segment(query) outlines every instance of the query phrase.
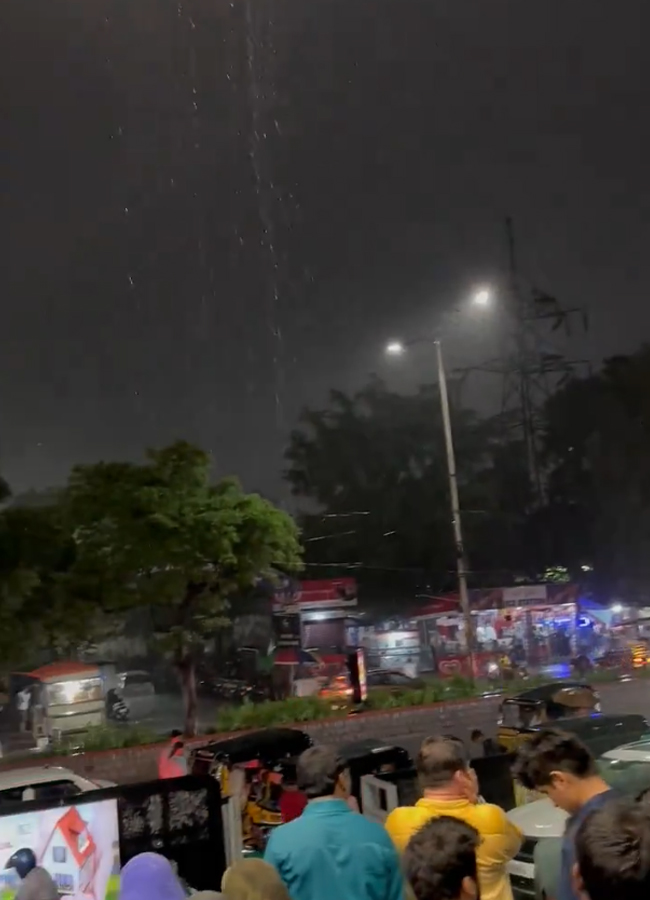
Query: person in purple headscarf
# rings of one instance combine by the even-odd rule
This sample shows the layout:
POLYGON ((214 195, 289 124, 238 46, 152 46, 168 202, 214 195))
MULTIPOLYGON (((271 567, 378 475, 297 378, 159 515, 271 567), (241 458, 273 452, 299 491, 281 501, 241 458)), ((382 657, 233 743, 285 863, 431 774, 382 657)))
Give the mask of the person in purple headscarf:
POLYGON ((186 900, 187 895, 180 883, 172 865, 168 859, 158 853, 146 852, 133 857, 124 867, 121 872, 119 900, 186 900))

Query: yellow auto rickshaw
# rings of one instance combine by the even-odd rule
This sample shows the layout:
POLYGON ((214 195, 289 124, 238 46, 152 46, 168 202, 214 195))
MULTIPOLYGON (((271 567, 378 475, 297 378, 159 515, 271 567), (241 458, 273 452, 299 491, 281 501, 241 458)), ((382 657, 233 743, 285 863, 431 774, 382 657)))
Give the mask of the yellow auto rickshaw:
POLYGON ((242 835, 245 850, 263 852, 270 830, 282 824, 278 803, 281 790, 282 777, 279 771, 283 763, 298 756, 313 743, 305 732, 290 728, 269 728, 221 741, 214 741, 198 747, 190 755, 190 773, 197 775, 210 775, 219 781, 222 797, 239 797, 242 820, 242 835))
POLYGON ((555 681, 526 691, 504 700, 501 704, 497 736, 499 745, 508 752, 513 752, 539 728, 570 717, 584 716, 600 712, 600 699, 593 687, 587 684, 568 681, 555 681))

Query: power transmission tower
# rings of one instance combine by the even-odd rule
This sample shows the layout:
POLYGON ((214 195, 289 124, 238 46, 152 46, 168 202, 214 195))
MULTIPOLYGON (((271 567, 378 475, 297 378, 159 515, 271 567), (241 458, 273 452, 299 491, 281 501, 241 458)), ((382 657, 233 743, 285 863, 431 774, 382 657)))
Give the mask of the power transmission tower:
POLYGON ((518 263, 513 220, 507 217, 505 224, 508 255, 507 307, 509 326, 502 356, 469 369, 495 374, 502 379, 501 417, 505 434, 518 436, 525 447, 527 465, 532 491, 532 507, 538 507, 544 503, 546 495, 546 480, 541 458, 541 435, 543 408, 551 393, 589 364, 587 360, 569 358, 553 349, 550 337, 561 329, 570 337, 577 324, 585 332, 588 328, 587 312, 581 307, 565 308, 552 296, 535 288, 521 274, 518 263))

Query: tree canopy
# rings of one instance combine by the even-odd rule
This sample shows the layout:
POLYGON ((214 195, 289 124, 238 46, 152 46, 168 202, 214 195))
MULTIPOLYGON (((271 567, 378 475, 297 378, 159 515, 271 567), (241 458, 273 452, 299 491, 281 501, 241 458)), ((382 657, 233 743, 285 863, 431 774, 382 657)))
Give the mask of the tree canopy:
POLYGON ((143 464, 115 462, 75 467, 63 492, 49 506, 6 509, 0 516, 0 623, 6 643, 24 654, 25 645, 79 644, 115 627, 131 609, 148 608, 161 646, 179 671, 186 704, 186 729, 193 734, 196 722, 194 659, 197 646, 228 622, 229 600, 263 577, 272 577, 276 571, 293 571, 300 567, 301 550, 297 528, 292 518, 256 494, 246 494, 234 478, 211 483, 209 457, 197 447, 181 442, 162 449, 149 451, 143 464))
MULTIPOLYGON (((292 433, 287 453, 287 478, 295 495, 316 505, 318 510, 304 515, 303 522, 308 558, 311 562, 345 562, 371 568, 423 569, 440 589, 453 582, 455 556, 450 521, 446 458, 437 385, 422 385, 413 396, 392 393, 381 380, 375 379, 352 396, 332 391, 328 408, 304 411, 299 428, 292 433)), ((494 422, 481 420, 473 411, 457 407, 452 412, 459 484, 467 543, 475 570, 497 570, 520 555, 517 530, 531 494, 520 446, 503 442, 494 422), (494 540, 495 531, 500 532, 500 543, 494 540)))
MULTIPOLYGON (((642 347, 635 355, 607 359, 599 372, 584 378, 574 378, 550 396, 542 412, 542 460, 548 500, 533 510, 524 449, 504 428, 501 418, 484 419, 458 405, 452 413, 465 541, 473 583, 480 585, 503 583, 505 579, 532 579, 562 567, 574 578, 593 566, 602 588, 642 594, 650 580, 650 441, 650 348, 642 347)), ((436 385, 425 385, 409 396, 390 392, 382 382, 375 380, 353 395, 333 391, 326 408, 306 410, 288 445, 286 476, 295 495, 305 503, 304 526, 308 562, 358 565, 360 572, 418 569, 435 590, 456 584, 444 447, 436 385)))
POLYGON ((646 597, 650 571, 650 354, 650 347, 644 346, 633 355, 608 358, 599 372, 587 378, 574 380, 553 395, 546 405, 544 453, 549 474, 549 514, 564 521, 563 534, 567 564, 575 568, 580 562, 593 564, 603 580, 617 589, 646 597))
POLYGON ((178 443, 158 451, 149 451, 145 464, 103 463, 74 469, 64 499, 65 514, 75 531, 76 556, 72 573, 75 582, 93 586, 98 606, 109 615, 144 606, 150 609, 158 635, 180 673, 186 701, 186 729, 192 734, 195 727, 196 705, 193 662, 197 644, 228 622, 228 599, 251 586, 257 578, 271 574, 275 568, 292 571, 299 567, 301 554, 296 526, 291 518, 258 495, 244 493, 236 480, 227 479, 213 485, 209 479, 209 457, 193 445, 178 443))

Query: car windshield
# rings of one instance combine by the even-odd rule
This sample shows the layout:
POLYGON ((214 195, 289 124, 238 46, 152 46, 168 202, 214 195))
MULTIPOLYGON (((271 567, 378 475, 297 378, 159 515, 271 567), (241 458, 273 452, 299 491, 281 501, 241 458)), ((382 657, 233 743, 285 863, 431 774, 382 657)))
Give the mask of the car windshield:
POLYGON ((610 786, 627 794, 637 794, 646 789, 650 788, 650 761, 638 760, 625 760, 602 757, 598 761, 598 767, 601 775, 610 786))

